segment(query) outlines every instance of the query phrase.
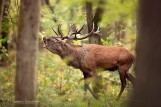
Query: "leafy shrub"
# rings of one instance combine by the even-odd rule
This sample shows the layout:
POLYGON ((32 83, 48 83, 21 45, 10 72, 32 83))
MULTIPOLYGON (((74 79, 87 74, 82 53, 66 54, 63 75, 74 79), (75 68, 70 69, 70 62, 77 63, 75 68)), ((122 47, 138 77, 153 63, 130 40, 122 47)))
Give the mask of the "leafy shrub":
MULTIPOLYGON (((127 87, 121 98, 118 102, 115 101, 117 96, 120 89, 120 82, 118 74, 118 72, 99 72, 99 75, 102 75, 103 79, 103 85, 104 87, 102 91, 103 92, 100 96, 100 100, 95 100, 92 95, 88 91, 86 98, 84 95, 84 81, 80 81, 80 80, 83 76, 81 71, 68 66, 56 55, 53 54, 45 51, 46 52, 39 52, 38 55, 38 59, 37 63, 38 67, 37 72, 37 99, 39 102, 39 107, 92 107, 122 107, 126 104, 125 102, 127 98, 128 93, 131 92, 131 85, 127 85, 127 87)), ((0 100, 3 102, 0 105, 2 106, 6 105, 6 102, 9 107, 13 107, 14 95, 14 84, 15 66, 15 62, 6 68, 0 68, 0 79, 1 85, 0 90, 0 95, 3 96, 0 100)), ((90 87, 94 86, 93 85, 91 80, 91 82, 90 87)))

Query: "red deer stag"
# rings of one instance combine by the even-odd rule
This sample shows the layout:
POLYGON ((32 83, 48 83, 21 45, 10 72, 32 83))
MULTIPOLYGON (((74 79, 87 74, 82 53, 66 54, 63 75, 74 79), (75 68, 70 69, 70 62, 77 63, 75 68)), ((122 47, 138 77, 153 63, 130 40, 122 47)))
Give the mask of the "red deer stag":
MULTIPOLYGON (((130 81, 133 85, 135 79, 128 71, 134 61, 134 55, 131 53, 126 49, 122 47, 112 46, 106 46, 94 44, 80 45, 75 45, 70 42, 72 40, 81 40, 91 36, 95 34, 100 35, 99 33, 99 29, 96 31, 94 31, 94 25, 93 23, 93 28, 91 32, 83 37, 78 37, 77 34, 81 34, 81 30, 82 30, 84 26, 82 26, 80 30, 77 30, 75 25, 73 24, 70 28, 69 33, 67 36, 63 36, 63 35, 60 29, 61 25, 58 26, 58 32, 56 32, 53 28, 52 30, 56 33, 57 37, 43 37, 44 45, 44 47, 54 54, 55 54, 59 55, 62 59, 69 58, 69 56, 71 60, 69 60, 67 64, 74 67, 79 69, 83 72, 84 78, 85 80, 90 77, 96 76, 96 70, 97 68, 101 68, 105 70, 113 71, 118 70, 121 82, 121 88, 119 93, 117 99, 118 100, 122 94, 126 85, 126 79, 130 81)), ((90 91, 93 96, 97 99, 98 97, 92 91, 89 86, 89 83, 85 81, 84 85, 84 89, 86 93, 88 88, 89 92, 90 91)))

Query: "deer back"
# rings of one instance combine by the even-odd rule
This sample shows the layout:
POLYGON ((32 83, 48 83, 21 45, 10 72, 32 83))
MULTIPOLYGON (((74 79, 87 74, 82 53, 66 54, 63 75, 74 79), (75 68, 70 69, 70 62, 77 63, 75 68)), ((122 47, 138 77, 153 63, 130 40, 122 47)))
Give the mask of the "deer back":
POLYGON ((128 50, 122 47, 112 46, 106 46, 91 44, 87 45, 85 47, 88 53, 87 53, 86 57, 86 61, 84 61, 86 66, 91 66, 91 67, 107 69, 113 68, 117 69, 117 67, 121 65, 133 63, 134 57, 128 50))

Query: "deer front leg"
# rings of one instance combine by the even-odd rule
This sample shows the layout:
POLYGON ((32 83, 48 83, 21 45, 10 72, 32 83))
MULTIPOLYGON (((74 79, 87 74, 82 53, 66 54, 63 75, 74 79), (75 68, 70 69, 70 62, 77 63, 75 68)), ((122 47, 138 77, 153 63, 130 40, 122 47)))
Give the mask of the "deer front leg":
POLYGON ((86 78, 85 81, 84 86, 85 96, 87 94, 87 90, 89 90, 91 94, 92 94, 95 99, 98 99, 98 97, 92 90, 89 85, 89 83, 90 82, 86 81, 86 78))
POLYGON ((98 97, 92 90, 89 85, 91 80, 88 79, 90 78, 95 75, 91 75, 89 74, 84 72, 83 74, 84 76, 84 85, 85 97, 87 93, 87 90, 89 90, 91 94, 92 94, 95 99, 98 99, 98 97))

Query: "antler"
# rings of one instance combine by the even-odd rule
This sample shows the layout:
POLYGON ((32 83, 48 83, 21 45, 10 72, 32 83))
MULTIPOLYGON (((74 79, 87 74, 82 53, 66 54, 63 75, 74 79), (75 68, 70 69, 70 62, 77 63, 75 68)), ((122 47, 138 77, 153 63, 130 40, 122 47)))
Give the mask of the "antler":
POLYGON ((54 29, 53 27, 52 29, 57 36, 59 37, 63 37, 63 34, 61 30, 61 24, 59 24, 58 27, 57 32, 58 30, 58 34, 54 29))
POLYGON ((57 36, 59 36, 59 35, 54 29, 53 27, 52 29, 57 36))
POLYGON ((75 24, 72 24, 70 27, 68 35, 65 37, 70 37, 71 35, 76 34, 77 30, 75 24))
POLYGON ((102 35, 100 33, 99 26, 97 30, 98 31, 94 31, 95 26, 93 22, 93 26, 92 29, 90 33, 83 37, 79 38, 75 35, 80 34, 81 34, 81 30, 83 29, 84 25, 82 27, 79 31, 76 32, 74 37, 67 37, 70 39, 76 40, 80 40, 85 39, 95 34, 98 35, 102 35))
POLYGON ((84 25, 80 28, 81 29, 77 31, 77 34, 81 34, 82 29, 83 31, 84 25))
POLYGON ((58 38, 65 39, 80 40, 85 39, 95 34, 98 35, 102 35, 100 33, 99 26, 97 30, 98 31, 94 31, 95 26, 93 22, 93 26, 91 32, 85 36, 80 38, 77 37, 77 34, 82 34, 81 31, 83 30, 84 26, 84 24, 78 31, 77 29, 75 25, 76 24, 72 24, 70 27, 69 32, 67 36, 63 36, 63 35, 60 28, 61 28, 61 26, 59 23, 58 28, 58 34, 53 28, 52 30, 54 31, 58 38), (70 36, 72 35, 75 34, 75 36, 74 37, 70 36))
POLYGON ((61 30, 61 24, 59 24, 58 27, 58 33, 62 38, 63 36, 63 34, 61 30))

